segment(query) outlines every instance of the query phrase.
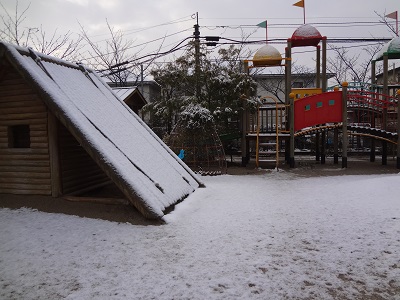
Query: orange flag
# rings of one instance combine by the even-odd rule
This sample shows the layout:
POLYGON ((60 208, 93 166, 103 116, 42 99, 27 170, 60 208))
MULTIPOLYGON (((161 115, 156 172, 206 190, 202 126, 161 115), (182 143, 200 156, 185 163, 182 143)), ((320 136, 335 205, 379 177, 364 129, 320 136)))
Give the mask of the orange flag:
POLYGON ((292 5, 295 6, 304 8, 304 0, 301 0, 299 1, 292 5))

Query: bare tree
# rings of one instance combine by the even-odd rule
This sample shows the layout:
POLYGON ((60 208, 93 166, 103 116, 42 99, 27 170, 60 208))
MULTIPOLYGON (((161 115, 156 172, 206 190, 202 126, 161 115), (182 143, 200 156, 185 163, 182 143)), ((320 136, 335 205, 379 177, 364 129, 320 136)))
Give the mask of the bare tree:
POLYGON ((364 83, 369 81, 371 73, 370 73, 372 61, 382 46, 381 44, 376 44, 361 48, 362 51, 359 50, 357 54, 351 54, 348 48, 342 47, 337 47, 333 45, 328 45, 330 50, 336 54, 334 56, 327 59, 327 71, 334 74, 333 78, 337 84, 341 84, 344 81, 352 81, 360 83, 364 83))
POLYGON ((73 37, 73 33, 70 31, 64 34, 57 34, 57 30, 56 28, 52 35, 47 35, 45 31, 41 25, 39 30, 31 36, 30 41, 31 47, 38 51, 45 54, 54 56, 58 57, 62 59, 74 60, 74 61, 78 60, 80 56, 80 52, 83 47, 82 41, 82 37, 80 36, 75 39, 73 37))
MULTIPOLYGON (((334 57, 327 58, 327 70, 332 73, 335 74, 333 78, 337 84, 341 84, 344 81, 354 81, 360 83, 370 82, 371 64, 376 55, 382 47, 383 43, 379 42, 372 45, 357 48, 357 54, 352 54, 350 49, 345 47, 337 47, 333 45, 328 45, 330 50, 335 53, 334 57)), ((380 18, 379 22, 385 25, 390 33, 396 34, 396 28, 388 19, 386 13, 381 14, 375 11, 375 12, 380 18)))
POLYGON ((1 16, 2 25, 5 27, 3 28, 0 27, 0 37, 2 40, 22 46, 27 46, 30 39, 31 33, 38 31, 38 28, 27 28, 23 29, 22 25, 25 21, 27 12, 30 6, 30 4, 20 13, 18 0, 17 0, 15 6, 15 12, 12 16, 9 11, 5 8, 3 4, 0 3, 3 12, 1 16))
POLYGON ((50 36, 46 33, 41 25, 38 27, 28 27, 24 26, 29 8, 30 8, 30 4, 24 9, 20 10, 18 0, 15 3, 15 11, 13 15, 0 3, 3 12, 1 15, 1 22, 3 26, 0 29, 0 38, 4 41, 26 47, 30 47, 39 52, 49 55, 55 56, 59 58, 73 60, 77 58, 79 50, 82 48, 81 44, 82 38, 79 36, 74 39, 73 37, 73 33, 69 31, 64 34, 58 34, 56 29, 50 36))
MULTIPOLYGON (((90 48, 88 57, 86 57, 86 63, 102 73, 104 78, 105 77, 117 86, 126 86, 128 81, 131 81, 133 85, 136 85, 141 77, 145 77, 149 74, 148 69, 156 56, 145 61, 140 60, 139 54, 142 49, 140 49, 133 53, 132 50, 134 47, 134 40, 129 40, 125 38, 123 31, 117 30, 109 24, 108 20, 106 19, 107 28, 111 37, 112 38, 97 42, 93 40, 81 24, 81 32, 83 38, 90 48)), ((160 46, 157 51, 162 47, 160 46)))

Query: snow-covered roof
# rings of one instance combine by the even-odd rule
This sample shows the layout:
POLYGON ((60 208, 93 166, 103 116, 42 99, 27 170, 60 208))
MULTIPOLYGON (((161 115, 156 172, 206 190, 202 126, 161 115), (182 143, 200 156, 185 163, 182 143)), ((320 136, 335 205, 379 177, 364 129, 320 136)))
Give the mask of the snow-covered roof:
POLYGON ((257 51, 253 57, 253 64, 256 66, 273 66, 280 65, 282 60, 282 57, 280 53, 276 48, 271 45, 267 44, 262 47, 257 51))
POLYGON ((382 60, 384 55, 386 54, 388 57, 388 59, 400 59, 400 37, 396 37, 394 38, 382 47, 382 48, 377 54, 375 57, 375 60, 382 60))
POLYGON ((307 24, 304 24, 297 28, 293 34, 290 40, 292 41, 292 47, 307 46, 317 46, 318 44, 323 38, 320 33, 316 28, 311 25, 307 24))
POLYGON ((132 102, 134 103, 140 108, 141 108, 148 103, 147 102, 145 98, 144 98, 142 94, 136 86, 131 86, 133 87, 112 87, 113 92, 116 94, 119 99, 119 100, 124 102, 129 106, 131 107, 132 102))
POLYGON ((144 216, 151 218, 163 217, 165 209, 181 200, 203 184, 198 178, 152 131, 147 125, 122 102, 117 97, 111 89, 94 71, 86 68, 82 65, 74 64, 34 52, 30 50, 4 43, 0 43, 0 51, 41 96, 42 99, 49 109, 71 133, 125 195, 138 209, 144 216))
POLYGON ((133 87, 113 87, 112 89, 119 99, 123 101, 124 100, 128 97, 132 95, 137 89, 137 87, 135 86, 133 87))

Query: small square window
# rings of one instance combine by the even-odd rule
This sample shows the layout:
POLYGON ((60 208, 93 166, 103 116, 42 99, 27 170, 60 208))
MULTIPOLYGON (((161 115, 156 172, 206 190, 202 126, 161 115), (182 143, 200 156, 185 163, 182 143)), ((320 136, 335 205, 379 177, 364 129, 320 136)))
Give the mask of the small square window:
POLYGON ((9 148, 30 148, 30 126, 28 125, 16 125, 12 126, 9 126, 8 131, 8 142, 9 148))
POLYGON ((317 102, 316 105, 317 108, 321 108, 323 105, 323 103, 321 102, 317 102))
POLYGON ((309 111, 311 108, 310 104, 309 104, 305 106, 305 111, 309 111))
POLYGON ((330 99, 328 103, 330 107, 331 106, 335 105, 335 100, 331 99, 331 101, 330 99))

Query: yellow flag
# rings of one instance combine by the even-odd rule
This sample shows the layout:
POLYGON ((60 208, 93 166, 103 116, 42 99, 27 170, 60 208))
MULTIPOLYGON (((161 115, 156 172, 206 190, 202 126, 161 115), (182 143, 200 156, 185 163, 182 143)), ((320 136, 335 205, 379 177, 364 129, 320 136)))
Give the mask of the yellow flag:
POLYGON ((295 6, 304 8, 304 0, 301 0, 299 1, 292 5, 295 6))

